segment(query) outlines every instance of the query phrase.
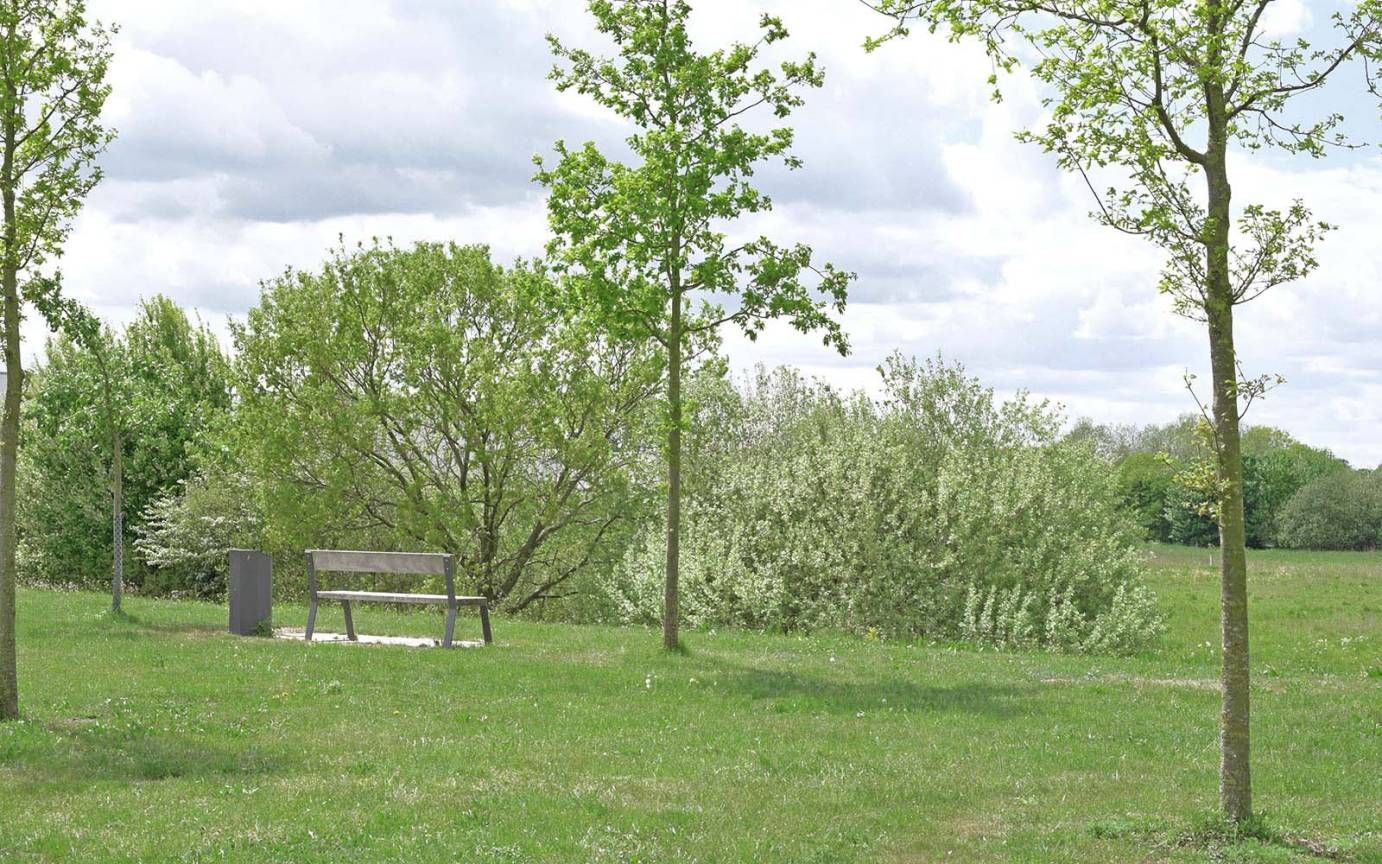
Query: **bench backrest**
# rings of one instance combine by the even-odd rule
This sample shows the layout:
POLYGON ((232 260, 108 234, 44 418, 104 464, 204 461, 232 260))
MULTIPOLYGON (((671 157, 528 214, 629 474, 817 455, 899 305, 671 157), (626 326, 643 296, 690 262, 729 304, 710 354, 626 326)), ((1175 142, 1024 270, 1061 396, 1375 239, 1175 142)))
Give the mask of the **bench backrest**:
POLYGON ((308 550, 306 554, 309 590, 314 596, 316 592, 316 572, 355 572, 403 575, 440 575, 445 577, 446 592, 448 597, 455 597, 453 555, 441 553, 415 553, 327 550, 308 550))
POLYGON ((325 572, 360 572, 394 574, 445 575, 452 556, 440 553, 414 553, 324 550, 309 550, 307 555, 315 570, 325 572))

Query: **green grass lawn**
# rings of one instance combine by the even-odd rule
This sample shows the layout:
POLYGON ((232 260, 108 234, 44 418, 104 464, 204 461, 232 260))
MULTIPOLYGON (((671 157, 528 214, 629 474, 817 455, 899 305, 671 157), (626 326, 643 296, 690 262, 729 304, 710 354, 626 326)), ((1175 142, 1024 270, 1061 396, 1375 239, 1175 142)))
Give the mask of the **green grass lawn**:
MULTIPOLYGON (((1256 802, 1279 837, 1224 848, 1203 837, 1217 797, 1217 582, 1206 552, 1158 548, 1153 578, 1170 621, 1163 648, 1133 660, 1001 653, 871 642, 851 637, 692 632, 687 656, 664 655, 654 632, 496 620, 496 647, 453 651, 303 643, 226 636, 221 606, 132 598, 124 621, 108 616, 101 595, 21 591, 19 631, 25 722, 0 727, 0 861, 455 862, 1098 862, 1319 860, 1302 839, 1343 861, 1382 862, 1382 555, 1260 553, 1252 558, 1256 802)), ((437 635, 441 618, 365 608, 356 619, 363 632, 437 635)), ((301 627, 304 610, 281 606, 276 623, 301 627)), ((327 610, 320 626, 340 630, 340 611, 327 610)))

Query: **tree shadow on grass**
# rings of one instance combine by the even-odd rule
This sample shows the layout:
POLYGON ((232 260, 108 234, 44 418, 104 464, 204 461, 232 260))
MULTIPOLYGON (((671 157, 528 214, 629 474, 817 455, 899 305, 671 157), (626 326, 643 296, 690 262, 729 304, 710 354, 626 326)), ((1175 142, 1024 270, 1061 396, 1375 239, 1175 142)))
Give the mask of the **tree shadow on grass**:
POLYGON ((229 744, 211 741, 207 737, 161 731, 127 730, 102 726, 88 719, 78 718, 47 724, 51 735, 43 746, 32 747, 3 764, 13 782, 83 784, 103 781, 144 782, 190 777, 202 779, 215 777, 225 782, 281 772, 294 761, 291 757, 244 744, 229 744))
POLYGON ((1001 719, 1029 715, 1035 712, 1036 701, 1028 697, 1036 693, 1036 687, 979 683, 948 685, 933 685, 894 678, 866 678, 838 680, 802 672, 747 666, 713 659, 709 664, 716 676, 717 686, 739 692, 756 701, 791 701, 799 707, 842 713, 868 712, 889 709, 941 714, 959 714, 983 716, 1001 719))
POLYGON ((85 642, 97 637, 104 639, 133 639, 155 634, 172 635, 211 635, 227 632, 226 624, 195 620, 161 619, 124 611, 116 613, 108 609, 95 614, 74 615, 46 623, 41 630, 28 631, 21 622, 20 637, 53 639, 59 641, 71 640, 85 642))
POLYGON ((222 623, 210 623, 201 621, 157 620, 125 611, 117 613, 108 613, 108 633, 115 634, 127 633, 131 634, 150 633, 201 635, 213 635, 226 632, 227 626, 222 623))

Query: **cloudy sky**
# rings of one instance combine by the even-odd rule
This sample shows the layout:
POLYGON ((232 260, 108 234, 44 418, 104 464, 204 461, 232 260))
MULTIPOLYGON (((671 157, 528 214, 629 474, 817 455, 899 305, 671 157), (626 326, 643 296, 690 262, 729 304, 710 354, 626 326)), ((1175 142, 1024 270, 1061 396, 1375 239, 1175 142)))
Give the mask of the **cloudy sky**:
MULTIPOLYGON (((578 0, 89 0, 95 17, 119 24, 108 117, 120 134, 104 159, 106 178, 77 224, 63 267, 69 288, 113 321, 126 321, 140 298, 161 292, 194 307, 218 329, 256 303, 259 281, 290 267, 312 267, 338 238, 451 239, 489 243, 500 258, 537 254, 547 239, 543 197, 531 182, 533 157, 561 138, 615 145, 628 131, 585 101, 552 92, 544 32, 598 48, 578 0)), ((892 350, 956 359, 1003 392, 1024 388, 1103 422, 1161 422, 1194 407, 1181 382, 1186 369, 1203 373, 1207 342, 1196 325, 1176 318, 1154 288, 1160 260, 1152 248, 1090 222, 1087 192, 1034 149, 1013 142, 1012 132, 1041 118, 1040 93, 1021 76, 1008 82, 1001 106, 987 100, 987 62, 972 49, 919 35, 869 56, 859 46, 882 22, 853 0, 698 0, 694 29, 702 46, 752 36, 762 10, 783 16, 795 51, 817 51, 827 70, 826 84, 794 118, 804 170, 761 175, 778 208, 756 226, 780 240, 810 242, 821 257, 860 274, 845 320, 855 351, 840 359, 811 339, 773 328, 756 345, 731 337, 726 344, 736 365, 790 363, 845 386, 873 386, 875 366, 892 350)), ((1252 408, 1251 422, 1275 424, 1364 466, 1382 462, 1382 157, 1375 148, 1320 162, 1260 157, 1238 159, 1234 199, 1279 204, 1304 196, 1319 216, 1341 226, 1320 250, 1321 268, 1307 283, 1282 288, 1240 310, 1239 341, 1247 371, 1281 373, 1289 383, 1252 408)), ((1330 9, 1306 0, 1280 0, 1270 25, 1279 34, 1320 32, 1330 9)), ((1377 104, 1351 95, 1352 77, 1328 100, 1350 111, 1355 134, 1382 143, 1377 104)))

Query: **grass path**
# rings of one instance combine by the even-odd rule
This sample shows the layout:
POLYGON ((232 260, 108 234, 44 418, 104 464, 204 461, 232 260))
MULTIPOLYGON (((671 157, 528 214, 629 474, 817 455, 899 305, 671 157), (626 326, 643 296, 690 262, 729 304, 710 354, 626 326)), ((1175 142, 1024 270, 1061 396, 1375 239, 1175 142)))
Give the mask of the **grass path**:
MULTIPOLYGON (((653 632, 497 620, 494 649, 452 651, 293 643, 226 636, 220 606, 132 598, 127 620, 111 619, 100 595, 21 591, 20 635, 25 723, 0 727, 0 861, 469 862, 947 862, 1318 861, 1307 849, 1268 842, 1219 850, 1177 841, 1214 807, 1216 774, 1217 584, 1204 553, 1160 550, 1155 582, 1171 621, 1164 647, 1145 657, 1117 660, 880 644, 849 637, 691 633, 689 656, 664 656, 653 632)), ((1382 863, 1382 556, 1266 553, 1252 559, 1257 804, 1284 834, 1318 841, 1345 860, 1382 863)), ((438 618, 365 609, 357 622, 366 632, 432 634, 438 618)), ((302 609, 279 608, 278 624, 301 625, 302 609)), ((326 612, 323 627, 339 628, 339 612, 326 612)))

